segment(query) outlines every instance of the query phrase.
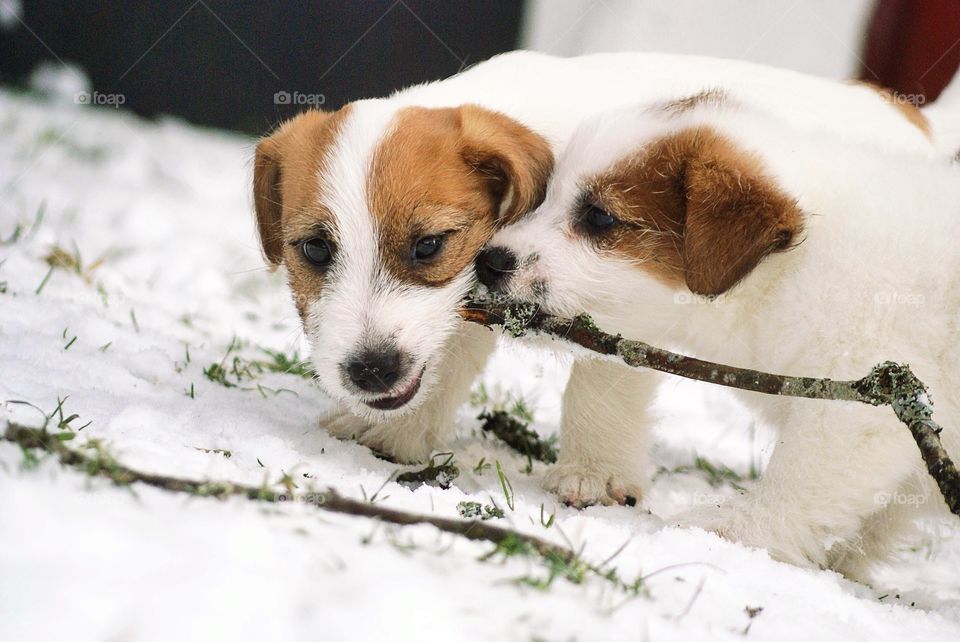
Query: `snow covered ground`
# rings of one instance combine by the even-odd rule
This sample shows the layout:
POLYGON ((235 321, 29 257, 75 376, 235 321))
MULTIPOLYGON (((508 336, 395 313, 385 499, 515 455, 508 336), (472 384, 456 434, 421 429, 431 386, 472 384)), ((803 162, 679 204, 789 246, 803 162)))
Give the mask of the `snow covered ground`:
MULTIPOLYGON (((297 319, 280 275, 264 270, 256 242, 248 193, 252 141, 167 120, 149 123, 117 110, 45 102, 0 91, 0 430, 10 421, 37 426, 60 404, 76 435, 72 448, 97 439, 119 461, 134 468, 174 476, 271 485, 288 473, 301 488, 333 486, 343 494, 410 511, 455 517, 461 500, 495 503, 507 513, 500 523, 573 547, 628 582, 642 577, 641 590, 628 591, 592 574, 578 584, 560 578, 538 589, 548 570, 535 557, 483 557, 492 547, 424 527, 394 528, 305 506, 190 497, 139 486, 117 487, 42 457, 36 462, 11 443, 0 443, 0 640, 423 640, 898 640, 960 640, 960 531, 955 523, 926 524, 923 536, 880 575, 876 590, 849 582, 832 573, 793 568, 704 532, 663 528, 661 520, 640 508, 594 507, 580 512, 560 506, 538 487, 544 471, 477 431, 479 406, 464 407, 452 450, 461 473, 451 488, 409 488, 387 480, 399 469, 357 445, 329 438, 318 421, 332 405, 309 381, 292 373, 243 366, 268 359, 264 348, 291 355, 301 346, 297 319), (511 511, 494 470, 479 462, 500 463, 516 494, 511 511), (203 374, 213 364, 225 364, 228 387, 203 374), (66 267, 50 268, 46 259, 56 247, 66 267), (236 356, 242 377, 230 374, 236 356)), ((729 477, 694 465, 696 453, 745 477, 765 456, 770 437, 720 393, 685 383, 667 383, 656 457, 663 467, 646 505, 661 514, 734 492, 729 477)), ((567 364, 557 357, 506 344, 483 377, 490 397, 512 394, 529 402, 541 433, 554 432, 567 364)))

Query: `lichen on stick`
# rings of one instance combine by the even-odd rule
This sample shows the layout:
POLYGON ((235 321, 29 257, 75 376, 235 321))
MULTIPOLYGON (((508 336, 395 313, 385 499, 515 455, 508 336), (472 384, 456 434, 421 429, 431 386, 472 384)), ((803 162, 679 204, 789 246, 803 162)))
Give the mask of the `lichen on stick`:
POLYGON ((617 359, 629 367, 651 369, 686 378, 738 389, 773 395, 810 399, 857 402, 878 406, 891 406, 898 419, 911 431, 929 473, 936 483, 950 511, 960 517, 960 473, 944 448, 939 436, 942 429, 933 419, 933 407, 926 387, 906 365, 888 361, 877 365, 863 379, 844 381, 821 378, 788 376, 719 364, 668 351, 643 342, 604 332, 585 314, 568 319, 552 316, 531 303, 516 303, 501 299, 467 300, 459 313, 465 320, 487 326, 503 326, 512 336, 519 337, 528 334, 546 335, 605 357, 617 359))

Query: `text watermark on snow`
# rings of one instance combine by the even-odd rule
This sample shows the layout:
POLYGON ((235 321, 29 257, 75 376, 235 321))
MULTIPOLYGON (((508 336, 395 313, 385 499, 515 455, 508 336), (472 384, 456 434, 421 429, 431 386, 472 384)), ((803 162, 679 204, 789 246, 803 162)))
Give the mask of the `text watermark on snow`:
POLYGON ((874 298, 874 303, 878 305, 892 305, 914 307, 919 307, 925 304, 925 296, 920 293, 906 293, 891 291, 880 291, 875 293, 874 298))
POLYGON ((923 494, 916 494, 896 492, 879 492, 874 495, 874 503, 880 506, 900 505, 911 506, 919 506, 925 504, 927 500, 927 496, 923 494))
POLYGON ((84 105, 105 106, 117 109, 126 103, 125 95, 118 93, 114 94, 108 93, 80 91, 74 94, 74 100, 75 104, 84 105))
POLYGON ((317 107, 322 106, 325 102, 325 94, 310 94, 297 91, 291 92, 283 91, 279 91, 274 94, 273 100, 275 105, 284 105, 307 106, 317 107))
POLYGON ((727 502, 729 498, 728 496, 723 494, 698 491, 689 496, 685 503, 692 506, 701 506, 705 505, 714 506, 719 506, 727 502))
POLYGON ((322 492, 310 492, 299 494, 279 494, 276 498, 278 502, 299 503, 320 506, 325 504, 327 500, 327 494, 322 492))
POLYGON ((693 503, 696 505, 710 505, 719 506, 725 503, 728 499, 727 495, 705 492, 696 492, 693 497, 693 503))

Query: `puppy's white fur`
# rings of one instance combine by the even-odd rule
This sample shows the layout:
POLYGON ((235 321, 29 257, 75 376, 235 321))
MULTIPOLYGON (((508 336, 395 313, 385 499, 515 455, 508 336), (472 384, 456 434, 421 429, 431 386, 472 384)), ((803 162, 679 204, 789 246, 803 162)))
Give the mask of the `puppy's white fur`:
MULTIPOLYGON (((307 304, 305 332, 321 386, 339 401, 343 412, 325 424, 336 435, 356 438, 403 461, 424 460, 452 426, 453 411, 465 398, 469 383, 482 366, 494 343, 489 334, 467 327, 457 319, 456 308, 469 286, 469 269, 443 288, 397 282, 386 274, 379 255, 379 232, 369 211, 365 192, 375 150, 393 129, 397 112, 408 106, 445 107, 472 103, 503 113, 546 137, 555 151, 561 150, 578 123, 602 110, 719 87, 762 104, 780 107, 798 129, 815 130, 825 121, 845 123, 843 134, 846 139, 869 142, 880 148, 911 149, 922 155, 934 153, 926 137, 870 88, 845 85, 743 62, 644 53, 602 54, 567 60, 523 51, 496 57, 453 78, 406 89, 388 98, 353 102, 317 179, 316 199, 334 214, 339 256, 345 258, 327 277, 322 295, 307 304), (371 336, 391 337, 416 362, 412 370, 425 372, 418 394, 404 407, 389 411, 371 410, 359 396, 344 387, 337 367, 371 336)), ((624 462, 644 450, 640 445, 623 449, 624 462)), ((554 487, 571 485, 558 471, 554 487)), ((597 492, 581 493, 589 502, 597 498, 597 492)), ((607 413, 612 411, 600 406, 594 413, 607 413)))
MULTIPOLYGON (((722 363, 780 373, 850 379, 861 377, 875 364, 888 359, 908 363, 931 388, 946 449, 960 456, 960 409, 955 393, 960 387, 958 312, 960 305, 960 258, 955 241, 960 233, 960 166, 921 153, 881 151, 852 141, 826 124, 820 132, 800 131, 790 117, 744 100, 730 106, 703 105, 677 116, 644 106, 612 111, 583 124, 562 155, 541 208, 496 234, 490 245, 510 248, 519 258, 519 266, 504 288, 517 298, 536 300, 556 314, 587 312, 606 330, 678 348, 691 355, 722 363), (760 158, 767 175, 806 212, 803 242, 789 252, 770 254, 738 285, 711 301, 680 287, 668 287, 637 265, 603 256, 593 244, 576 233, 572 223, 584 183, 660 136, 704 124, 760 158)), ((758 487, 727 504, 697 508, 675 522, 704 527, 731 539, 768 549, 774 557, 797 564, 829 565, 861 578, 870 561, 882 557, 905 524, 926 510, 944 511, 943 501, 926 472, 909 433, 886 408, 739 393, 740 398, 780 432, 777 445, 758 487)), ((606 476, 617 486, 633 483, 647 471, 631 470, 621 454, 642 448, 646 440, 642 407, 658 374, 625 373, 614 364, 596 362, 570 381, 564 408, 581 406, 577 398, 602 400, 603 414, 565 424, 561 451, 569 458, 562 479, 550 481, 560 489, 606 476)))

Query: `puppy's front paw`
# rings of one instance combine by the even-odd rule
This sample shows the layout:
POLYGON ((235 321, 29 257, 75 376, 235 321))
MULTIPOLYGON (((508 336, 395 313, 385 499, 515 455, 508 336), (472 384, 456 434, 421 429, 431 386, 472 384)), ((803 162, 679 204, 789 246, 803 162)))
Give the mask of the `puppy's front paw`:
POLYGON ((545 489, 555 494, 567 505, 579 508, 595 504, 610 505, 616 504, 634 506, 641 500, 643 495, 641 484, 618 473, 612 473, 580 465, 558 463, 548 472, 543 483, 545 489))
POLYGON ((332 436, 341 439, 356 441, 370 449, 379 456, 401 464, 415 464, 428 460, 433 445, 422 430, 414 429, 402 420, 375 424, 366 421, 349 412, 341 412, 321 421, 320 425, 332 436))
POLYGON ((408 464, 422 463, 428 460, 433 448, 433 440, 417 426, 412 426, 406 421, 401 420, 374 425, 359 438, 359 442, 374 451, 397 463, 408 464))
MULTIPOLYGON (((702 506, 685 511, 668 520, 669 524, 685 528, 694 527, 713 532, 729 541, 767 550, 773 559, 802 567, 824 567, 826 561, 823 538, 817 535, 806 525, 790 519, 786 512, 770 511, 742 500, 732 500, 718 506, 702 506)), ((787 506, 783 511, 790 511, 787 506)))
POLYGON ((357 440, 366 432, 371 428, 370 424, 359 417, 347 411, 338 411, 320 420, 320 424, 330 435, 338 439, 345 440, 357 440))
POLYGON ((371 423, 347 411, 331 415, 320 422, 322 427, 333 437, 344 440, 353 440, 369 448, 379 456, 398 463, 418 463, 426 461, 432 451, 433 442, 418 423, 407 418, 378 423, 371 423))

